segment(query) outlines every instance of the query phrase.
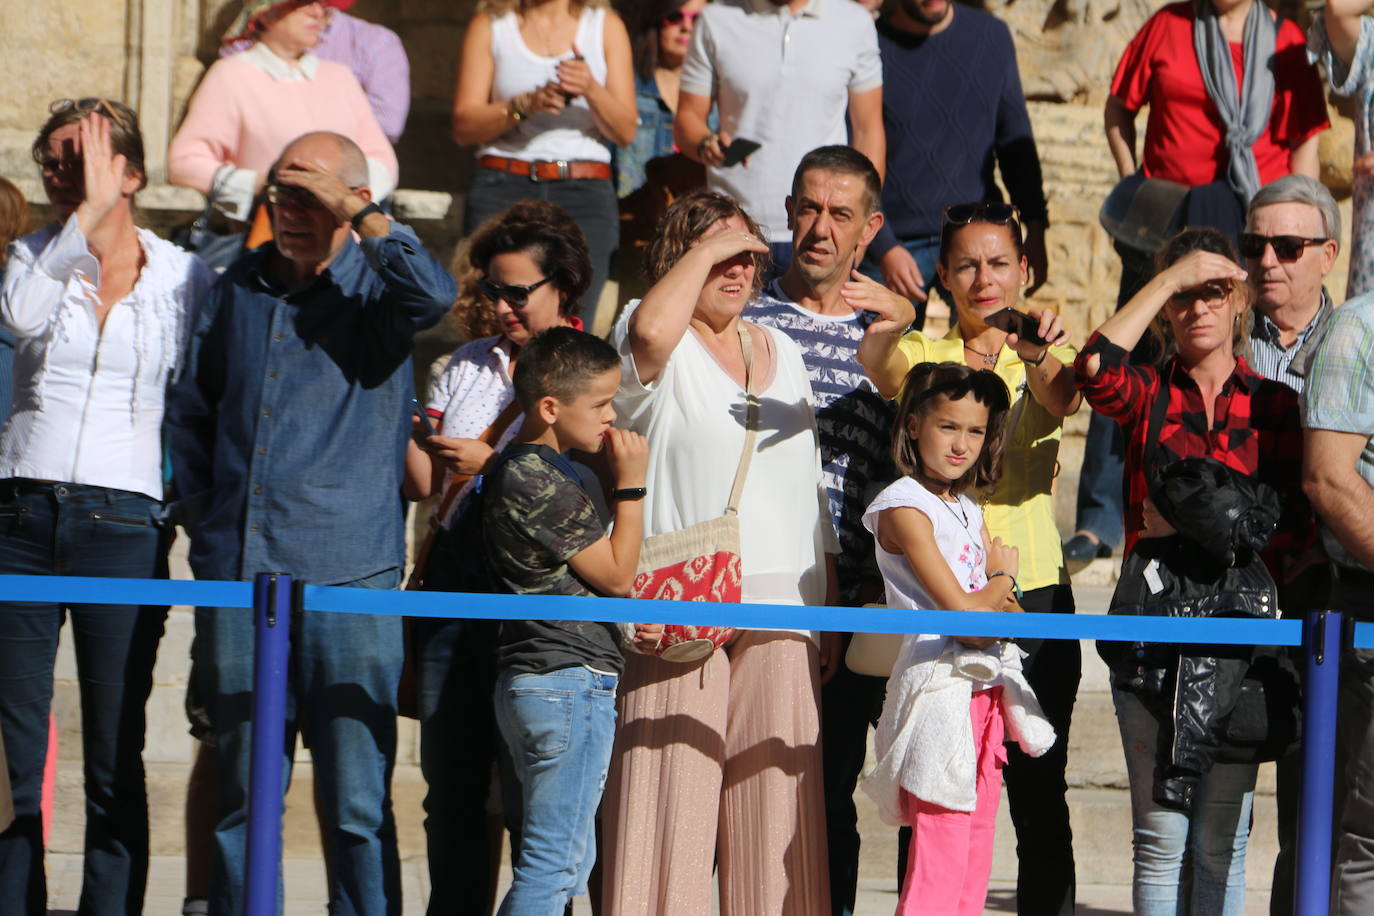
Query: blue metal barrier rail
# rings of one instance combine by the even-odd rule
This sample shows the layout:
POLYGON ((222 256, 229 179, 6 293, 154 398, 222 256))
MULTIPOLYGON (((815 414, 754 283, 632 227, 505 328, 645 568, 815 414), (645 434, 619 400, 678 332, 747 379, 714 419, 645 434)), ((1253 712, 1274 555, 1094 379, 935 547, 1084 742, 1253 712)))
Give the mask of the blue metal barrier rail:
MULTIPOLYGON (((945 633, 972 636, 1058 638, 1169 642, 1196 644, 1301 646, 1301 621, 1234 618, 1201 619, 1091 614, 1002 613, 747 604, 730 604, 548 596, 530 596, 377 590, 306 585, 304 589, 304 610, 312 611, 475 619, 530 619, 530 600, 539 601, 539 618, 567 620, 688 623, 746 628, 810 629, 848 632, 945 633)), ((246 608, 253 606, 253 583, 239 582, 0 575, 0 601, 57 601, 69 603, 137 604, 246 608)), ((1355 648, 1374 648, 1374 623, 1355 625, 1355 648)))
MULTIPOLYGON (((1302 645, 1305 651, 1303 772, 1294 910, 1300 916, 1324 916, 1328 906, 1336 720, 1342 633, 1341 614, 1325 611, 1308 613, 1306 619, 1184 618, 1082 614, 1006 613, 708 603, 591 598, 389 591, 307 585, 292 595, 290 575, 261 573, 256 583, 0 575, 0 603, 37 601, 84 604, 181 605, 254 609, 256 634, 254 704, 248 836, 247 916, 271 916, 277 909, 282 807, 281 778, 287 664, 292 611, 358 613, 450 618, 508 619, 625 620, 757 628, 1113 640, 1212 645, 1302 645)), ((1354 646, 1374 649, 1374 624, 1355 625, 1354 646)))

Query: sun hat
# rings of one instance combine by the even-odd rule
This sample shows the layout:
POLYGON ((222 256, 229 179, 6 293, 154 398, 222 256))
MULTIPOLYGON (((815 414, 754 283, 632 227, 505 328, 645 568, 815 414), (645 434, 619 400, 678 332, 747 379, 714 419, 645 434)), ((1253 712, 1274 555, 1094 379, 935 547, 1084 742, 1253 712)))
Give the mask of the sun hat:
MULTIPOLYGON (((276 6, 287 4, 303 5, 310 0, 244 0, 243 7, 223 35, 221 42, 225 44, 246 39, 256 38, 251 27, 255 20, 276 6)), ((321 0, 326 6, 345 11, 353 5, 354 0, 321 0)))

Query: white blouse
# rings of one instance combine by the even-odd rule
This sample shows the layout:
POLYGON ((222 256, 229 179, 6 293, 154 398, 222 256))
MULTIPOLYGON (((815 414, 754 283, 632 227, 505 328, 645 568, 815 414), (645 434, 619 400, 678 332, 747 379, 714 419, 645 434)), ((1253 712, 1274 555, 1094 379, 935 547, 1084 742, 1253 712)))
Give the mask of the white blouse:
MULTIPOLYGON (((427 414, 438 419, 437 430, 442 437, 475 439, 481 436, 515 399, 511 369, 511 344, 504 336, 498 335, 472 341, 458 348, 432 385, 426 406, 427 414)), ((520 427, 523 417, 517 414, 493 446, 498 453, 513 440, 520 427)), ((459 492, 442 522, 446 527, 474 484, 470 479, 459 492)), ((445 469, 442 493, 446 491, 453 477, 452 469, 445 469)))
POLYGON ((92 485, 141 493, 159 499, 163 497, 162 423, 166 389, 180 364, 195 312, 216 277, 199 259, 146 230, 137 230, 146 262, 132 291, 109 310, 102 330, 96 311, 101 266, 89 249, 75 217, 62 226, 55 224, 13 242, 0 300, 0 322, 17 337, 11 414, 0 435, 0 478, 21 477, 92 485))
MULTIPOLYGON (((798 346, 775 328, 765 328, 774 354, 772 377, 761 387, 759 432, 739 508, 744 602, 823 605, 826 583, 825 553, 839 553, 822 478, 811 388, 798 346)), ((615 402, 619 423, 646 436, 649 448, 644 528, 646 537, 677 530, 723 515, 744 443, 745 393, 689 329, 656 380, 646 385, 639 380, 628 338, 628 318, 637 303, 630 304, 611 337, 622 356, 622 380, 615 402)))

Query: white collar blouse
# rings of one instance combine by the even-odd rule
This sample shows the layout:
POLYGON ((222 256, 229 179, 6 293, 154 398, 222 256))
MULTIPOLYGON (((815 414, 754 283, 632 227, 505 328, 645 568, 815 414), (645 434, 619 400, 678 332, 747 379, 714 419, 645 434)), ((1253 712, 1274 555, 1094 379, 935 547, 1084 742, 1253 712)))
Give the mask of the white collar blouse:
POLYGON ((0 296, 0 323, 17 337, 11 414, 0 435, 0 479, 17 477, 92 485, 163 497, 162 423, 166 389, 180 365, 196 310, 216 277, 199 259, 146 230, 136 230, 146 261, 132 290, 109 310, 102 329, 97 313, 100 266, 74 217, 62 225, 54 224, 13 242, 0 296))

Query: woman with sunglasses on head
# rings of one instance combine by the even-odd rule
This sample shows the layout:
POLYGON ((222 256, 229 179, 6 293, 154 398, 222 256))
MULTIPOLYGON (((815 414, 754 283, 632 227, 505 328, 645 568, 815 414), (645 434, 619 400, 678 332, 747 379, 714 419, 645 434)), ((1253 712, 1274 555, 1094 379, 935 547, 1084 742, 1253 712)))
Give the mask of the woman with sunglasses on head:
MULTIPOLYGON (((0 323, 17 338, 12 411, 0 436, 0 574, 165 578, 166 541, 160 526, 164 486, 161 431, 166 390, 180 366, 193 314, 214 278, 202 262, 135 224, 134 194, 146 184, 142 137, 134 111, 104 98, 58 101, 31 148, 57 221, 13 243, 0 296, 0 323)), ((126 605, 35 602, 0 606, 0 719, 14 792, 15 822, 0 835, 0 896, 15 913, 43 914, 47 904, 40 802, 59 631, 65 618, 71 621, 80 687, 87 823, 81 913, 140 913, 148 871, 148 817, 143 765, 144 713, 166 609, 126 605)))
POLYGON ((559 204, 576 219, 587 242, 594 273, 586 297, 589 331, 598 329, 597 304, 618 239, 619 225, 609 146, 632 142, 637 130, 629 34, 607 0, 482 0, 465 33, 452 110, 452 136, 460 146, 477 146, 477 168, 466 202, 463 231, 471 233, 482 221, 524 198, 538 198, 559 204))
POLYGON ((354 74, 343 64, 319 59, 311 53, 327 21, 327 7, 347 7, 345 0, 244 0, 243 8, 222 38, 223 43, 251 40, 249 50, 214 61, 190 99, 186 116, 170 144, 167 160, 168 182, 200 190, 229 220, 242 225, 253 219, 254 207, 266 183, 268 170, 291 141, 316 130, 338 133, 355 141, 365 154, 373 200, 385 200, 398 185, 397 158, 354 74))
MULTIPOLYGON (((471 591, 483 588, 481 576, 473 578, 463 558, 474 555, 467 499, 475 482, 519 431, 522 416, 514 398, 513 372, 523 346, 540 332, 559 325, 582 329, 579 311, 593 273, 583 233, 565 209, 546 201, 520 201, 470 240, 469 255, 482 308, 493 310, 500 333, 471 341, 457 349, 429 392, 425 411, 438 434, 425 436, 421 420, 407 455, 406 496, 418 500, 443 493, 433 524, 441 527, 416 584, 428 590, 471 591)), ((425 803, 431 890, 428 913, 490 912, 500 843, 492 845, 486 829, 486 806, 497 739, 491 701, 494 684, 495 625, 488 622, 425 619, 417 622, 414 645, 421 738, 421 766, 429 787, 425 803)))
MULTIPOLYGON (((989 533, 1021 551, 1019 586, 1025 611, 1074 613, 1074 600, 1059 544, 1052 497, 1064 420, 1078 410, 1081 400, 1074 386, 1073 351, 1059 316, 1049 311, 1019 311, 1021 291, 1030 280, 1022 227, 1014 206, 984 201, 945 208, 937 265, 938 278, 954 301, 954 320, 948 335, 937 340, 915 330, 902 336, 900 330, 869 334, 860 347, 858 358, 884 397, 895 398, 910 368, 920 363, 951 361, 994 372, 1006 383, 1011 397, 1003 478, 994 489, 980 494, 989 533), (1009 332, 1008 317, 1039 338, 1009 332)), ((1071 640, 1022 641, 1029 652, 1024 671, 1060 739, 1048 753, 1035 759, 1012 747, 1004 774, 1019 853, 1018 895, 1023 911, 1056 912, 1073 909, 1075 878, 1065 778, 1067 739, 1082 665, 1079 644, 1071 640)))
MULTIPOLYGON (((1276 561, 1281 556, 1298 556, 1314 541, 1311 514, 1300 488, 1302 439, 1297 395, 1288 387, 1255 374, 1242 356, 1251 318, 1249 289, 1228 237, 1213 229, 1188 229, 1169 240, 1159 255, 1160 272, 1091 336, 1076 362, 1079 386, 1091 406, 1121 426, 1126 442, 1126 558, 1148 540, 1178 534, 1150 500, 1151 453, 1163 462, 1208 457, 1272 487, 1282 499, 1283 515, 1263 557, 1276 581, 1284 579, 1276 561), (1158 357, 1150 364, 1129 363, 1127 353, 1148 333, 1156 341, 1158 357)), ((1157 802, 1164 773, 1156 762, 1162 727, 1147 706, 1154 677, 1134 657, 1113 666, 1113 697, 1126 756, 1134 821, 1134 906, 1139 914, 1239 914, 1244 908, 1245 858, 1257 764, 1217 763, 1198 777, 1190 808, 1157 802), (1182 874, 1188 861, 1192 877, 1182 874)), ((1210 683, 1184 697, 1189 715, 1205 721, 1208 710, 1195 704, 1220 703, 1210 683)), ((1172 754, 1177 755, 1181 729, 1170 725, 1172 754)))

